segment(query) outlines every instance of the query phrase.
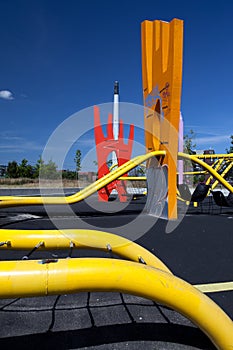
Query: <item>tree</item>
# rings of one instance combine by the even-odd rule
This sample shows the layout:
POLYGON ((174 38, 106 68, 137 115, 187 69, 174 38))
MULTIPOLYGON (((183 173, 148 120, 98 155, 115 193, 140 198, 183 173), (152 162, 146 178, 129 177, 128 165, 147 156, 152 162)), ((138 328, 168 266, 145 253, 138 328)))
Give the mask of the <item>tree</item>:
POLYGON ((38 178, 40 173, 40 171, 42 167, 44 164, 44 162, 41 156, 40 155, 39 159, 38 159, 34 169, 34 173, 33 177, 36 178, 38 178))
MULTIPOLYGON (((194 141, 195 136, 195 132, 191 129, 190 130, 187 134, 184 135, 184 152, 189 154, 192 155, 195 153, 194 150, 196 148, 196 144, 194 141)), ((184 163, 184 170, 187 171, 201 171, 202 169, 201 167, 194 162, 186 161, 184 163)), ((202 180, 202 179, 203 178, 198 175, 194 175, 193 180, 193 182, 194 184, 202 180)))
POLYGON ((75 156, 74 160, 76 169, 77 179, 78 177, 78 173, 81 169, 81 150, 77 149, 79 150, 76 150, 75 156))
MULTIPOLYGON (((229 153, 233 153, 233 135, 230 136, 231 141, 229 149, 226 149, 226 151, 229 155, 229 153)), ((226 177, 228 178, 226 179, 232 179, 233 177, 233 166, 228 173, 226 177)))
POLYGON ((16 161, 11 161, 13 162, 8 162, 7 171, 7 177, 12 178, 18 178, 19 176, 19 169, 18 165, 16 161))
POLYGON ((62 177, 63 179, 74 180, 76 179, 76 172, 74 171, 72 171, 68 169, 67 170, 63 170, 62 173, 62 177))
POLYGON ((31 165, 27 162, 29 161, 24 158, 21 162, 18 167, 19 177, 26 178, 32 178, 33 176, 33 169, 31 165))
POLYGON ((193 154, 193 151, 196 147, 196 145, 193 140, 194 140, 195 136, 195 132, 192 129, 188 132, 189 133, 184 135, 184 151, 189 154, 193 154))
POLYGON ((229 153, 233 153, 233 135, 230 136, 231 141, 230 148, 228 149, 226 149, 226 151, 229 155, 229 153))
POLYGON ((47 179, 57 179, 59 176, 59 174, 57 170, 57 166, 52 160, 48 160, 50 161, 46 164, 44 162, 40 168, 40 172, 39 174, 40 178, 47 179))
POLYGON ((57 170, 57 166, 56 163, 51 160, 46 164, 42 158, 41 155, 36 164, 34 172, 34 177, 37 178, 39 177, 45 179, 57 179, 59 176, 59 174, 57 170))

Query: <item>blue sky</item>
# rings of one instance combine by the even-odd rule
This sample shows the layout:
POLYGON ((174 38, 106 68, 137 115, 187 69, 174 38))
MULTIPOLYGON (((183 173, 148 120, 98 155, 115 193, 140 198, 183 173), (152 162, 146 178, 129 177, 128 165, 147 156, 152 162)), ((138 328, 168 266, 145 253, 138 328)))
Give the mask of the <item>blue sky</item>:
MULTIPOLYGON (((0 0, 0 30, 1 34, 0 51, 0 114, 1 118, 0 139, 0 165, 13 160, 20 161, 25 157, 33 165, 39 157, 48 139, 57 126, 72 114, 90 106, 113 101, 113 84, 116 79, 120 82, 120 101, 142 105, 141 46, 140 27, 142 21, 158 19, 168 21, 177 18, 184 20, 184 38, 183 79, 181 109, 185 125, 185 132, 193 129, 196 134, 197 149, 215 148, 216 152, 224 152, 230 144, 229 136, 233 133, 232 102, 233 98, 233 28, 232 24, 233 4, 232 0, 219 2, 205 1, 130 1, 92 0, 86 1, 70 0, 64 1, 42 0, 0 0)), ((65 165, 69 168, 73 166, 72 156, 65 165)))

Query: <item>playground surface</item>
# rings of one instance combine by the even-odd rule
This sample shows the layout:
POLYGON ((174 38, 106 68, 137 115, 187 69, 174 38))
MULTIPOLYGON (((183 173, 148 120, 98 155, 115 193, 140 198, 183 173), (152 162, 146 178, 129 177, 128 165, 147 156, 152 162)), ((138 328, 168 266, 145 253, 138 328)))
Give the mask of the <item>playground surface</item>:
MULTIPOLYGON (((2 349, 18 348, 31 349, 49 349, 53 348, 66 349, 110 349, 170 349, 215 349, 207 337, 190 321, 175 311, 149 300, 135 296, 112 292, 106 293, 100 292, 82 293, 68 295, 12 299, 0 299, 0 345, 2 349)), ((158 256, 171 270, 174 274, 192 284, 213 284, 233 281, 233 257, 232 253, 233 233, 232 229, 233 211, 225 210, 220 213, 219 208, 213 206, 210 215, 208 202, 202 209, 190 207, 184 218, 177 228, 169 234, 165 232, 167 222, 161 219, 157 220, 147 232, 136 239, 136 242, 158 256)), ((64 215, 63 206, 51 206, 50 219, 42 206, 11 208, 2 209, 0 219, 1 228, 14 229, 54 229, 54 222, 64 228, 77 228, 75 216, 64 215)), ((145 197, 132 201, 117 213, 103 213, 104 204, 99 203, 100 211, 92 208, 89 203, 82 202, 72 205, 73 211, 82 218, 79 228, 85 229, 90 223, 95 229, 115 233, 121 233, 124 225, 135 219, 143 209, 145 202, 145 197)), ((225 291, 206 293, 213 300, 233 319, 233 290, 225 291)), ((70 254, 67 250, 42 252, 37 250, 28 259, 55 258, 65 258, 70 254)), ((72 250, 72 257, 117 257, 105 252, 89 250, 72 250)), ((13 260, 20 259, 29 252, 21 251, 1 251, 1 260, 13 260)), ((140 220, 142 227, 152 218, 144 213, 140 220)), ((91 196, 93 203, 97 203, 97 196, 91 196)), ((108 202, 109 208, 114 203, 108 202)))

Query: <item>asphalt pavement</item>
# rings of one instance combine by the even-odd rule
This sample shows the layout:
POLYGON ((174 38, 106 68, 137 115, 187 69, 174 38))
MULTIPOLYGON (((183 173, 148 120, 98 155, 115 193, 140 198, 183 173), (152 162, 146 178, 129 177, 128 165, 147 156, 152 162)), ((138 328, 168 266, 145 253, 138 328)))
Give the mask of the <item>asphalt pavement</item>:
MULTIPOLYGON (((84 292, 76 294, 0 300, 0 349, 54 349, 117 349, 215 349, 207 337, 189 320, 171 309, 147 299, 121 293, 84 292)), ((146 248, 157 256, 171 269, 174 274, 192 284, 213 284, 233 281, 233 210, 223 210, 206 201, 201 207, 180 208, 180 220, 168 228, 166 220, 155 218, 144 213, 145 197, 124 204, 114 201, 107 203, 99 203, 94 195, 88 200, 71 206, 51 206, 47 208, 36 206, 1 209, 0 216, 0 228, 33 230, 34 229, 71 228, 95 229, 119 234, 134 241, 146 248)), ((233 319, 233 290, 209 293, 207 294, 213 300, 233 319)), ((28 259, 40 259, 46 257, 66 258, 70 252, 65 250, 55 251, 35 251, 28 259)), ((85 249, 72 251, 72 257, 84 257, 91 256, 117 258, 109 253, 85 249)), ((2 251, 0 253, 0 260, 20 260, 28 251, 2 251)))

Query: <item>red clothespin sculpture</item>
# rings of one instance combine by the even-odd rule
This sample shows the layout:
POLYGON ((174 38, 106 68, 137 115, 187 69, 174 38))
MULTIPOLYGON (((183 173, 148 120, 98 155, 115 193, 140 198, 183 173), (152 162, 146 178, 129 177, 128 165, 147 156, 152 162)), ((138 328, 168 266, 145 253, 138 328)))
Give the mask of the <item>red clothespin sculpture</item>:
MULTIPOLYGON (((123 130, 123 122, 124 121, 120 120, 119 125, 119 136, 117 140, 114 139, 113 130, 113 118, 111 113, 108 117, 107 130, 107 136, 105 136, 102 127, 100 120, 100 111, 98 106, 94 106, 94 131, 96 147, 97 158, 98 168, 98 178, 102 177, 110 172, 107 162, 109 154, 115 151, 119 167, 120 166, 131 159, 134 135, 134 125, 130 124, 130 130, 129 134, 128 143, 124 143, 123 130)), ((98 191, 98 196, 100 201, 108 201, 109 197, 111 193, 114 189, 117 191, 119 199, 122 203, 127 201, 127 193, 125 185, 123 180, 116 180, 98 191)), ((127 174, 123 175, 127 177, 127 174)))

